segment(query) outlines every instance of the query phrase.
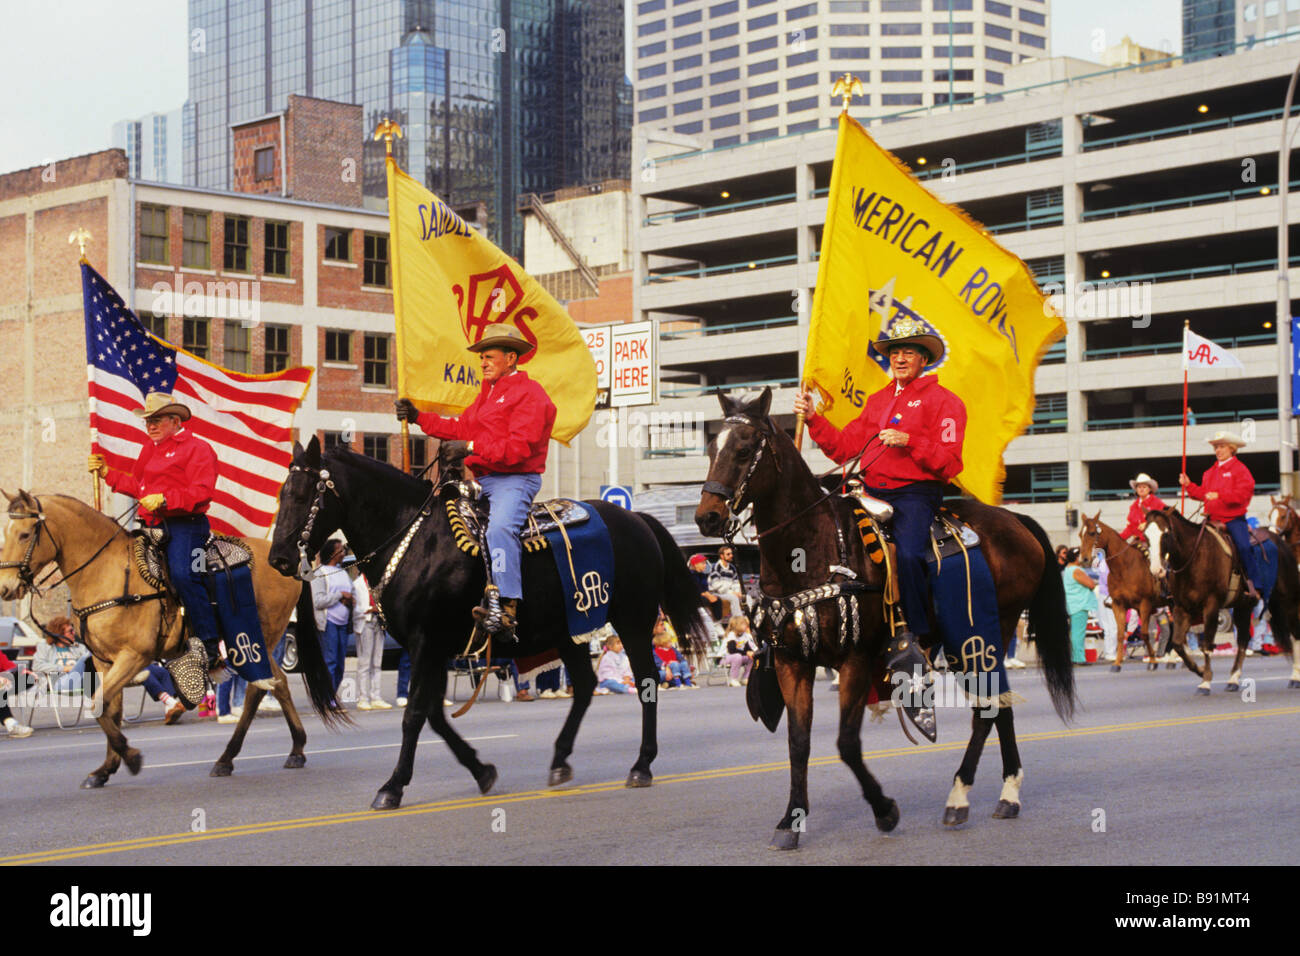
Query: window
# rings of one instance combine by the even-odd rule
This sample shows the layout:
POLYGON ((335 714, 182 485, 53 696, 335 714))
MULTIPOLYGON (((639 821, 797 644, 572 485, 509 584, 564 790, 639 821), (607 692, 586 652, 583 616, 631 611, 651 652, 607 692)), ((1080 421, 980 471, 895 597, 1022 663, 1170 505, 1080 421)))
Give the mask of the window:
POLYGON ((1245 22, 1255 22, 1257 15, 1257 4, 1252 3, 1246 5, 1243 10, 1243 18, 1245 22))
POLYGON ((718 148, 727 147, 739 144, 740 140, 739 134, 723 137, 713 140, 713 147, 718 148))
POLYGON ((991 23, 985 23, 985 35, 992 36, 1004 40, 1010 41, 1013 35, 1011 30, 991 23))
POLYGON ((680 36, 675 38, 673 45, 674 51, 701 44, 702 36, 700 32, 696 32, 688 35, 680 36))
POLYGON ((830 0, 829 9, 830 13, 865 13, 869 12, 870 8, 869 0, 830 0))
POLYGON ((801 76, 791 78, 786 81, 786 91, 803 88, 817 83, 817 73, 812 73, 801 76))
POLYGON ((918 23, 882 23, 880 33, 885 36, 896 35, 920 35, 922 32, 922 24, 918 23))
POLYGON ((738 125, 739 121, 739 113, 733 113, 724 116, 714 117, 710 120, 710 128, 713 129, 723 128, 738 125))
POLYGON ((661 19, 640 24, 637 29, 637 33, 638 37, 643 37, 664 31, 666 27, 666 21, 661 19))
POLYGON ((412 474, 418 474, 429 466, 428 439, 412 435, 410 439, 410 465, 412 474))
POLYGON ((739 22, 733 22, 709 29, 709 40, 714 41, 724 39, 738 34, 739 30, 739 22))
POLYGON ((703 83, 703 76, 697 76, 673 82, 673 93, 687 92, 701 87, 703 83))
POLYGON ((757 30, 772 26, 777 23, 778 17, 776 13, 772 13, 758 17, 749 19, 747 23, 748 29, 751 31, 757 30))
POLYGON ((678 27, 687 26, 701 21, 703 15, 702 10, 698 9, 673 16, 673 23, 674 27, 678 27))
POLYGON ((328 260, 350 262, 350 230, 329 227, 325 227, 325 241, 324 258, 328 260))
POLYGON ((667 49, 665 41, 661 40, 638 47, 638 56, 643 57, 650 57, 664 53, 667 49))
POLYGON ((679 102, 674 105, 673 112, 675 116, 697 111, 701 109, 703 104, 702 99, 697 97, 689 100, 679 102))
POLYGON ((870 35, 870 23, 851 23, 849 24, 834 24, 830 25, 830 34, 832 37, 837 36, 866 36, 870 35))
POLYGON ((1022 8, 1017 11, 1020 20, 1039 26, 1046 26, 1046 17, 1042 14, 1022 8))
POLYGON ((776 136, 780 134, 778 128, 773 128, 762 130, 755 130, 748 133, 747 142, 754 142, 777 137, 776 136))
POLYGON ((727 105, 739 102, 740 94, 740 90, 732 90, 710 96, 710 106, 714 107, 727 105))
POLYGON ((787 29, 786 35, 787 43, 792 45, 816 38, 818 34, 818 27, 814 25, 787 29))
POLYGON ((973 0, 932 0, 933 4, 932 9, 935 11, 973 11, 973 0))
POLYGON ((984 9, 988 12, 1009 18, 1012 16, 1012 8, 1007 4, 1001 3, 996 0, 985 0, 984 9))
POLYGON ((985 69, 985 82, 994 85, 1004 85, 1004 73, 985 69))
MULTIPOLYGON (((791 124, 787 127, 787 134, 795 134, 817 130, 819 127, 819 119, 806 120, 799 123, 791 124)), ((864 98, 859 98, 858 102, 862 102, 864 98)))
POLYGON ((817 3, 813 2, 790 8, 786 10, 785 17, 787 22, 793 20, 815 15, 817 12, 817 3))
POLYGON ((702 58, 700 54, 695 54, 690 56, 685 57, 674 60, 674 70, 681 70, 697 68, 702 65, 702 58))
POLYGON ((350 332, 345 331, 325 330, 325 362, 344 364, 351 364, 352 360, 351 351, 350 332))
POLYGON ((197 269, 208 269, 210 265, 210 248, 208 226, 208 213, 186 210, 183 213, 183 237, 182 266, 197 269))
POLYGON ((245 273, 249 271, 249 221, 247 217, 226 216, 224 220, 223 255, 223 268, 226 270, 245 273))
POLYGON ((140 262, 168 263, 168 214, 167 207, 141 204, 139 208, 140 222, 140 262))
POLYGON ((778 65, 778 61, 774 59, 759 63, 751 64, 748 68, 748 75, 751 77, 776 70, 778 65))
POLYGON ((712 85, 719 85, 739 79, 739 68, 733 67, 710 74, 709 80, 712 85))
POLYGON ((1046 38, 1021 31, 1019 33, 1019 39, 1021 43, 1040 49, 1046 49, 1046 38))
POLYGON ((645 80, 664 75, 666 73, 667 63, 660 63, 652 66, 640 68, 638 71, 638 80, 645 80))
POLYGON ((380 461, 388 462, 388 435, 365 434, 363 438, 363 453, 367 456, 380 461))
MULTIPOLYGON (((911 46, 907 47, 882 47, 881 52, 881 56, 886 59, 892 58, 897 59, 904 58, 909 59, 914 58, 918 58, 922 56, 922 48, 918 46, 911 46)), ((836 58, 833 50, 832 52, 832 58, 836 58)))
POLYGON ((969 22, 951 23, 945 22, 936 22, 933 26, 933 34, 973 34, 974 23, 969 22))
POLYGON ((269 374, 285 370, 289 363, 289 328, 284 326, 269 326, 264 326, 264 373, 269 374))
POLYGON ((1268 0, 1264 3, 1263 14, 1267 17, 1276 16, 1279 12, 1279 0, 1268 0))
POLYGON ((655 86, 643 88, 639 95, 642 100, 658 98, 666 95, 666 85, 661 84, 655 86))
POLYGON ((751 9, 756 7, 765 5, 775 1, 773 0, 747 0, 747 8, 751 9))
POLYGON ((255 182, 271 181, 274 177, 274 169, 275 151, 274 147, 263 147, 254 151, 255 182))
POLYGON ((363 385, 386 388, 390 386, 389 346, 390 338, 386 335, 366 334, 364 340, 363 385))
MULTIPOLYGON (((958 82, 973 81, 974 77, 974 71, 969 69, 952 70, 952 82, 958 82)), ((934 71, 934 80, 940 82, 949 82, 949 71, 945 69, 934 71)))
POLYGON ((881 82, 889 83, 898 82, 921 82, 923 78, 923 70, 883 70, 880 77, 881 82))
POLYGON ((966 45, 961 45, 957 46, 937 46, 932 49, 935 57, 947 58, 951 56, 954 58, 969 57, 973 56, 973 47, 966 45))
POLYGON ((637 5, 637 11, 638 15, 646 15, 663 10, 665 7, 665 0, 646 0, 637 5))
POLYGON ((638 113, 638 122, 652 122, 660 120, 666 117, 667 113, 666 108, 661 106, 646 110, 643 110, 638 113))
POLYGON ((1013 63, 1011 53, 994 47, 989 47, 985 46, 985 53, 986 57, 992 60, 1008 64, 1013 63))
POLYGON ((324 431, 322 441, 322 449, 326 451, 338 447, 349 447, 343 440, 341 432, 324 431))
POLYGON ((389 240, 387 236, 367 232, 364 236, 364 252, 363 285, 389 287, 389 240))
POLYGON ((918 106, 923 105, 923 96, 919 93, 888 93, 882 94, 881 101, 882 105, 887 106, 918 106))
POLYGON ((167 316, 143 311, 138 311, 137 315, 148 332, 160 339, 166 340, 167 334, 167 316))
POLYGON ((688 135, 698 134, 702 132, 703 126, 702 121, 695 121, 688 123, 674 126, 674 131, 680 133, 688 135))
POLYGON ((709 58, 711 63, 734 58, 739 56, 739 45, 732 45, 727 47, 710 51, 709 58))
POLYGON ((786 108, 787 113, 799 112, 816 107, 818 103, 819 96, 812 96, 810 97, 787 101, 786 108))
POLYGON ((921 8, 921 0, 882 0, 880 8, 882 12, 920 12, 921 8))
MULTIPOLYGON (((839 71, 832 70, 827 76, 827 82, 832 85, 842 77, 843 73, 839 71)), ((863 83, 869 83, 871 78, 871 71, 861 71, 856 74, 863 83)), ((869 97, 864 98, 855 97, 854 102, 859 102, 860 98, 864 105, 869 99, 869 97)))
POLYGON ((289 276, 289 224, 285 222, 271 222, 267 221, 265 228, 264 273, 273 276, 289 276))
POLYGON ((223 366, 233 371, 248 373, 250 369, 249 328, 237 321, 231 321, 227 320, 224 324, 223 333, 223 366))
POLYGON ((747 114, 747 121, 752 122, 759 121, 773 117, 777 115, 779 107, 775 104, 749 110, 747 114))
MULTIPOLYGON (((869 57, 869 47, 851 47, 849 48, 833 48, 829 51, 831 60, 844 59, 864 59, 869 57)), ((885 48, 883 52, 888 55, 889 48, 885 48)))
MULTIPOLYGON (((819 53, 818 49, 814 49, 786 56, 786 63, 787 67, 793 67, 816 61, 819 53)), ((832 58, 835 58, 834 53, 832 49, 832 58)), ((864 51, 863 56, 866 55, 864 51)))
POLYGON ((767 83, 754 85, 749 87, 747 91, 747 97, 751 99, 757 99, 778 92, 779 84, 774 81, 767 83))
POLYGON ((710 17, 719 17, 738 12, 738 4, 737 0, 729 0, 728 2, 717 4, 710 7, 710 17))
POLYGON ((184 318, 183 325, 182 348, 201 358, 208 359, 210 350, 209 341, 209 323, 207 319, 198 319, 184 318))
POLYGON ((778 45, 778 38, 775 34, 761 39, 749 42, 747 46, 747 52, 751 54, 774 48, 778 45))

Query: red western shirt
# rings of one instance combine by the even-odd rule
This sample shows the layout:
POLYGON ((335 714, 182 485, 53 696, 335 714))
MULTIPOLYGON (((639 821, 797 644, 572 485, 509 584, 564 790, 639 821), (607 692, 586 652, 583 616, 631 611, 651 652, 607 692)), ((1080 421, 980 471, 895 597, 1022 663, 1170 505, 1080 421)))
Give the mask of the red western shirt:
POLYGON ((916 378, 900 390, 892 382, 868 398, 864 411, 841 432, 822 416, 814 413, 807 419, 810 435, 828 456, 841 465, 858 455, 871 437, 889 427, 909 434, 908 444, 900 447, 872 447, 862 459, 866 465, 862 476, 868 487, 895 488, 918 481, 949 481, 963 470, 962 451, 967 410, 957 395, 939 385, 934 375, 916 378))
POLYGON ((148 525, 159 525, 162 518, 189 516, 205 513, 213 496, 218 470, 217 458, 211 446, 187 429, 183 428, 157 444, 146 441, 140 457, 130 473, 109 468, 105 480, 115 491, 139 499, 156 492, 164 495, 166 507, 155 511, 140 511, 141 520, 148 525))
POLYGON ((1245 515, 1254 491, 1255 482, 1253 476, 1244 464, 1235 455, 1222 462, 1216 461, 1204 474, 1200 485, 1193 483, 1186 486, 1187 493, 1195 499, 1205 502, 1204 510, 1207 518, 1225 522, 1245 515), (1214 500, 1205 500, 1208 492, 1218 492, 1218 498, 1214 500))
POLYGON ((531 474, 544 471, 557 410, 541 385, 531 379, 525 371, 517 370, 493 383, 485 382, 474 402, 459 417, 446 417, 431 413, 421 413, 417 423, 426 434, 440 439, 474 441, 474 451, 465 461, 478 474, 507 473, 531 474))
POLYGON ((1166 506, 1153 492, 1144 499, 1135 499, 1131 504, 1128 515, 1128 523, 1120 534, 1121 539, 1143 534, 1141 526, 1144 521, 1146 513, 1152 510, 1163 510, 1166 506))

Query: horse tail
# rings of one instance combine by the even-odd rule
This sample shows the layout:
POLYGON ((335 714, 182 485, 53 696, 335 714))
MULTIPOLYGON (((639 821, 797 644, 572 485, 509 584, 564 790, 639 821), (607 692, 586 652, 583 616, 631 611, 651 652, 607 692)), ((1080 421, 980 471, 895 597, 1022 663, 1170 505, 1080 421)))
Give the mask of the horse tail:
POLYGON ((315 617, 315 610, 310 583, 304 582, 297 606, 296 644, 300 665, 299 670, 303 678, 313 708, 328 728, 337 729, 343 724, 353 722, 337 702, 332 678, 325 661, 315 617))
POLYGON ((702 654, 708 653, 710 638, 702 615, 703 601, 695 581, 675 541, 664 526, 654 516, 639 512, 659 543, 664 563, 665 592, 661 603, 677 634, 689 640, 693 651, 702 654))
POLYGON ((1054 708, 1063 722, 1072 719, 1076 705, 1076 695, 1064 584, 1056 565, 1055 554, 1051 541, 1038 523, 1028 516, 1013 512, 1014 516, 1034 537, 1042 549, 1044 568, 1029 606, 1029 625, 1035 634, 1037 651, 1054 708))
POLYGON ((1289 657, 1295 657, 1295 646, 1300 635, 1293 632, 1293 628, 1300 624, 1296 611, 1300 596, 1300 570, 1292 559, 1293 553, 1287 542, 1273 533, 1272 539, 1277 549, 1278 574, 1269 603, 1270 620, 1275 644, 1289 657))

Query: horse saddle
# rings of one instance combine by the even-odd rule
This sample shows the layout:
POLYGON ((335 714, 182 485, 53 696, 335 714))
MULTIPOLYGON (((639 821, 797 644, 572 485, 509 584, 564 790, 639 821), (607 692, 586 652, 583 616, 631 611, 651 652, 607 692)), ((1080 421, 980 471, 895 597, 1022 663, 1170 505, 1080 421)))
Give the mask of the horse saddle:
MULTIPOLYGON (((132 547, 133 560, 137 570, 148 583, 155 588, 165 589, 168 581, 166 557, 164 543, 167 535, 163 527, 143 527, 134 532, 136 539, 132 547)), ((210 535, 205 547, 206 568, 211 572, 252 563, 252 551, 239 539, 214 533, 210 535)))
MULTIPOLYGON (((566 498, 557 498, 546 501, 533 503, 519 537, 525 550, 531 552, 543 550, 550 546, 544 534, 559 527, 569 527, 582 524, 589 520, 588 513, 580 502, 566 498)), ((489 513, 488 503, 483 499, 463 494, 447 499, 446 507, 457 545, 462 551, 474 555, 480 554, 485 545, 485 537, 489 513)))
MULTIPOLYGON (((862 491, 854 491, 845 496, 854 502, 854 516, 868 554, 877 564, 881 559, 882 535, 885 541, 892 541, 891 524, 893 509, 891 505, 862 491)), ((940 507, 930 527, 931 553, 929 560, 936 562, 976 546, 980 543, 979 535, 966 523, 945 507, 940 507)))

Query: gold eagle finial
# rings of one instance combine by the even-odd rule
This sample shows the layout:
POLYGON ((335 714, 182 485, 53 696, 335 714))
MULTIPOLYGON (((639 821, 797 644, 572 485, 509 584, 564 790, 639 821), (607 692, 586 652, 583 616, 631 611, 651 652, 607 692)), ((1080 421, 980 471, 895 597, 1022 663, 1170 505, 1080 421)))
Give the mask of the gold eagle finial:
POLYGON ((846 72, 843 76, 836 80, 832 90, 832 96, 843 96, 843 111, 847 112, 853 96, 864 96, 864 89, 860 80, 850 73, 846 72))

